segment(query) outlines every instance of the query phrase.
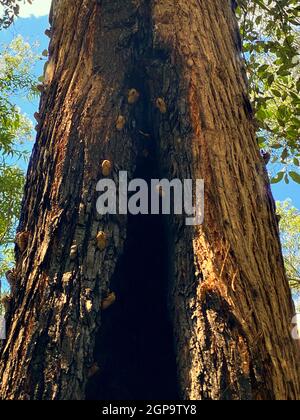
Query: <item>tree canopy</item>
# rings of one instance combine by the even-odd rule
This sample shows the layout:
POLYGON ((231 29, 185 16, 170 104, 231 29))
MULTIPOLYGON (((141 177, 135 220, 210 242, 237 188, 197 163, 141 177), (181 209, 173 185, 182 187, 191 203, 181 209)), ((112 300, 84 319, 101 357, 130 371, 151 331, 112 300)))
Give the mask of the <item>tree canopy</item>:
POLYGON ((0 3, 0 13, 1 11, 0 20, 0 28, 6 28, 10 26, 14 20, 15 17, 19 15, 20 7, 21 4, 27 3, 32 4, 32 0, 1 0, 0 3))
POLYGON ((300 82, 299 73, 300 67, 299 4, 298 0, 254 0, 248 1, 240 0, 237 12, 240 22, 243 45, 243 50, 249 78, 249 87, 258 125, 258 140, 261 148, 271 152, 273 165, 270 169, 272 173, 272 182, 276 183, 283 180, 288 183, 292 180, 300 184, 299 162, 300 154, 300 82))
POLYGON ((15 105, 16 98, 25 95, 28 99, 35 94, 35 89, 36 81, 33 75, 33 65, 36 60, 36 55, 32 50, 30 45, 24 41, 21 37, 17 37, 8 46, 2 46, 0 53, 0 275, 1 277, 12 261, 12 246, 14 242, 16 223, 19 217, 20 205, 23 192, 24 174, 20 166, 20 162, 27 160, 28 156, 26 149, 25 143, 32 139, 32 124, 28 117, 22 114, 21 110, 15 105))

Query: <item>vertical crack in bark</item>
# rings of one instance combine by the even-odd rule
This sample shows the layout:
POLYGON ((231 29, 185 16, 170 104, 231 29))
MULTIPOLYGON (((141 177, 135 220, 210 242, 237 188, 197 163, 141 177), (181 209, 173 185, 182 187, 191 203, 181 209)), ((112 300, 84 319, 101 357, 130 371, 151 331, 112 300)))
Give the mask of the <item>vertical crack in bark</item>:
MULTIPOLYGON (((168 309, 169 283, 169 271, 170 264, 168 250, 167 228, 164 217, 160 215, 129 215, 127 223, 127 237, 124 250, 111 281, 111 289, 117 294, 117 302, 103 316, 101 328, 97 336, 94 357, 100 370, 87 384, 86 399, 142 399, 151 400, 179 399, 179 394, 172 322, 168 309)), ((150 195, 151 179, 160 179, 159 156, 160 138, 154 131, 153 107, 155 106, 150 90, 149 72, 153 63, 158 57, 153 57, 150 2, 144 2, 140 9, 140 33, 134 38, 134 61, 132 73, 128 75, 127 85, 136 89, 140 95, 138 106, 133 108, 130 115, 130 134, 137 151, 136 169, 133 178, 140 178, 148 182, 150 204, 150 195)))

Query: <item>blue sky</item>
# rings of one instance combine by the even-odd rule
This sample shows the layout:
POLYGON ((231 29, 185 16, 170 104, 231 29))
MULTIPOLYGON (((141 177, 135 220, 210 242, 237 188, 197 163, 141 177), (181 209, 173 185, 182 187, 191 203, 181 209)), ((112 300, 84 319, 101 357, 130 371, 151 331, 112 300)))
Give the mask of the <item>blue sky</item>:
MULTIPOLYGON (((44 31, 49 27, 48 18, 48 12, 51 4, 51 0, 34 0, 33 5, 28 5, 21 7, 21 14, 22 18, 17 19, 15 23, 7 30, 0 32, 0 43, 9 43, 15 36, 20 35, 31 44, 38 42, 39 46, 39 51, 41 52, 48 47, 49 38, 45 36, 44 31)), ((288 198, 292 200, 294 206, 300 209, 300 202, 299 185, 293 182, 288 185, 281 183, 272 187, 275 199, 282 201, 288 198)), ((34 100, 30 102, 21 98, 17 98, 17 104, 22 110, 32 120, 34 125, 36 124, 33 115, 38 108, 38 100, 34 100)), ((37 66, 36 71, 38 76, 42 75, 44 62, 41 61, 37 66)), ((33 143, 30 143, 27 148, 32 147, 33 143)))

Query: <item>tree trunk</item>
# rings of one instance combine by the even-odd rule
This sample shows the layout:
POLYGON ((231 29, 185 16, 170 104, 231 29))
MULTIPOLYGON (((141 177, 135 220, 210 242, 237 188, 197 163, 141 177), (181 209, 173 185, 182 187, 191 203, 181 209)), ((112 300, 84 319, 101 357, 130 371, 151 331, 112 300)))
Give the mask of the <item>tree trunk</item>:
POLYGON ((289 332, 294 309, 284 270, 274 203, 256 140, 253 116, 248 96, 237 24, 230 0, 97 0, 54 0, 51 13, 52 35, 37 137, 29 168, 17 243, 16 286, 13 291, 8 318, 8 337, 1 350, 0 395, 2 399, 168 399, 298 399, 300 395, 299 351, 289 332), (130 178, 205 179, 205 220, 202 226, 185 226, 184 216, 99 216, 96 210, 96 183, 105 174, 102 163, 105 159, 112 164, 111 177, 118 183, 118 170, 127 170, 130 178), (104 311, 110 292, 116 293, 116 303, 104 311))

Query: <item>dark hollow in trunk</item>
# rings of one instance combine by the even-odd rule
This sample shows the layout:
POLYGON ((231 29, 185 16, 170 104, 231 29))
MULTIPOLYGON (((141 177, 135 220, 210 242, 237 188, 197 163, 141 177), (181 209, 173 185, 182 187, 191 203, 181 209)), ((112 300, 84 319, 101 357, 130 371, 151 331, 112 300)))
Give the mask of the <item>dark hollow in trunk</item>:
POLYGON ((128 225, 129 233, 124 255, 119 265, 116 275, 112 284, 112 289, 117 293, 117 302, 103 314, 102 330, 97 339, 95 358, 100 368, 101 375, 96 376, 88 383, 86 399, 128 399, 132 400, 147 399, 178 399, 176 367, 172 328, 167 309, 167 259, 163 224, 161 216, 130 216, 128 225))
MULTIPOLYGON (((100 368, 99 374, 90 380, 87 386, 86 399, 131 400, 179 400, 179 392, 174 342, 171 319, 168 308, 168 299, 170 288, 168 281, 170 277, 169 269, 171 266, 168 255, 168 247, 166 219, 161 215, 129 215, 127 229, 128 233, 124 251, 111 283, 111 289, 117 294, 117 302, 103 314, 101 331, 96 338, 96 342, 94 358, 100 368)), ((149 184, 149 204, 150 202, 150 180, 158 175, 159 170, 154 160, 141 157, 138 162, 135 177, 147 180, 149 184)), ((153 153, 155 154, 155 143, 153 153)))

